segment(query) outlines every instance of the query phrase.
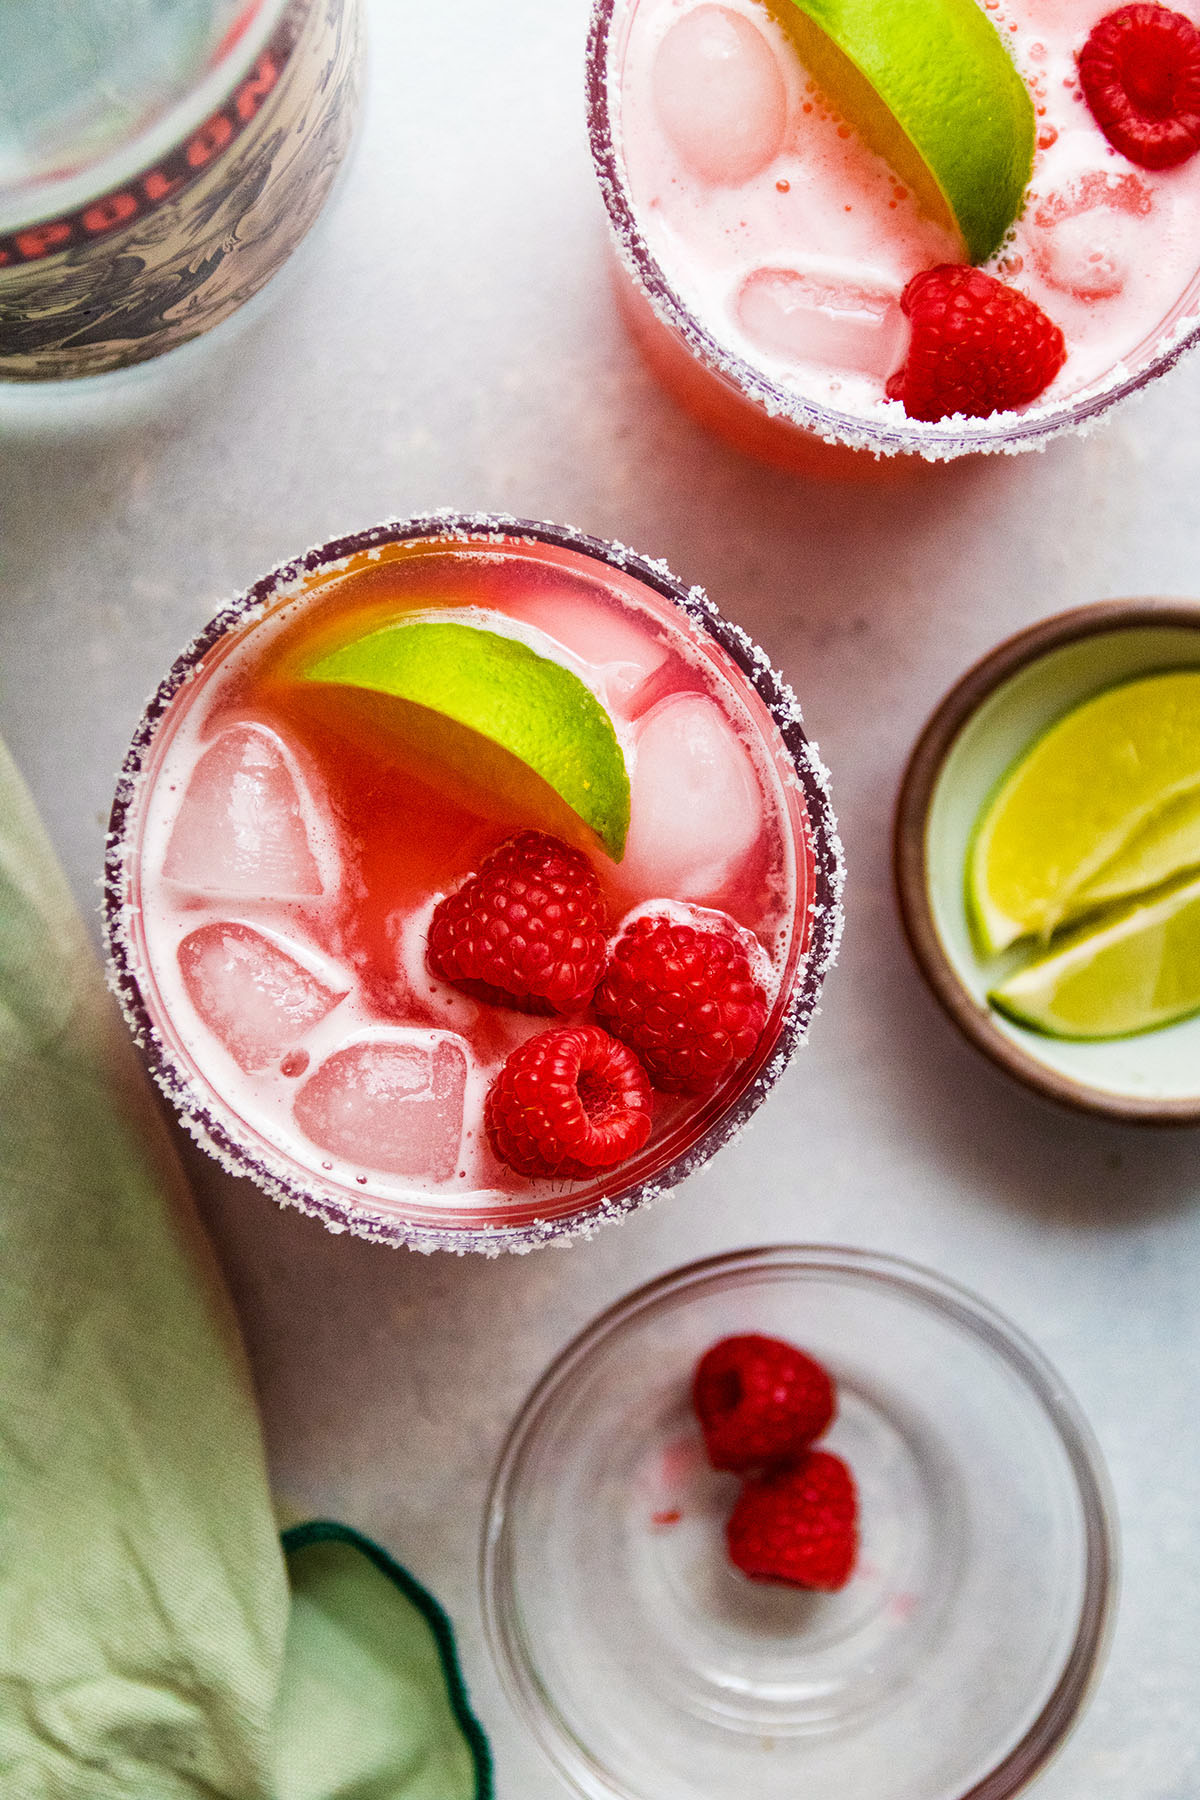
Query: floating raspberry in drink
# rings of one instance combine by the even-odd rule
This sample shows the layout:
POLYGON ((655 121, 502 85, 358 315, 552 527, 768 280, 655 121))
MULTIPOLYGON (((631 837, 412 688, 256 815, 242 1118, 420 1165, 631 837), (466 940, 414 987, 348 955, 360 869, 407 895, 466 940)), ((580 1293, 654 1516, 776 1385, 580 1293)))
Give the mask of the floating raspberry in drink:
POLYGON ((1062 331, 1025 295, 979 270, 960 265, 945 265, 917 274, 906 288, 902 303, 913 330, 905 365, 887 381, 887 397, 901 401, 911 417, 932 421, 954 415, 984 417, 1024 405, 1041 394, 1061 368, 1066 354, 1062 331))
POLYGON ((755 1049, 766 1019, 766 999, 736 925, 712 920, 699 927, 670 917, 642 916, 617 937, 604 978, 595 994, 595 1013, 602 1026, 636 1050, 654 1085, 665 1092, 698 1094, 710 1092, 755 1049))
POLYGON ((631 1050, 595 1027, 555 1029, 531 1039, 508 1058, 488 1094, 485 1117, 490 1144, 502 1161, 524 1175, 583 1178, 619 1164, 645 1145, 652 1127, 652 1095, 644 1070, 631 1050))
POLYGON ((529 831, 497 848, 466 883, 436 907, 428 933, 428 964, 433 973, 479 999, 533 1013, 572 1013, 588 1003, 603 967, 606 953, 605 907, 596 874, 582 853, 546 834, 529 831))
POLYGON ((1092 31, 1078 59, 1080 83, 1093 116, 1113 148, 1146 169, 1174 168, 1200 151, 1200 29, 1183 14, 1157 4, 1131 4, 1106 15, 1092 31))
POLYGON ((746 1480, 725 1530, 730 1560, 751 1579, 829 1591, 839 1590, 849 1581, 857 1555, 858 1496, 851 1472, 843 1460, 826 1451, 810 1451, 795 1463, 746 1480))
POLYGON ((764 1467, 798 1455, 831 1424, 835 1409, 834 1386, 826 1371, 812 1358, 785 1341, 759 1334, 727 1337, 711 1347, 696 1365, 692 1390, 693 1406, 703 1431, 708 1458, 714 1468, 738 1472, 764 1467))

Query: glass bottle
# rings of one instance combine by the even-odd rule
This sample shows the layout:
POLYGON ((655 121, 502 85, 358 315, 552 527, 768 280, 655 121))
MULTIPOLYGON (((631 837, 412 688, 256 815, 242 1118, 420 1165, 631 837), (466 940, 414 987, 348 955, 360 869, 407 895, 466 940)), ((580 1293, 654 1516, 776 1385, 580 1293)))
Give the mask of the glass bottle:
POLYGON ((175 349, 224 321, 261 290, 301 241, 321 210, 352 137, 361 67, 358 0, 6 0, 0 11, 0 380, 12 383, 61 382, 127 368, 175 349))

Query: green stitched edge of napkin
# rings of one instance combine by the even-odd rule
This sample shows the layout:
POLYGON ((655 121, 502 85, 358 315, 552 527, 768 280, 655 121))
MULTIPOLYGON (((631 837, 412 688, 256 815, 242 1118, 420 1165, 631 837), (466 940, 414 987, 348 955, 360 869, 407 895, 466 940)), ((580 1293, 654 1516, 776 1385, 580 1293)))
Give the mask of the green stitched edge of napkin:
POLYGON ((475 1773, 475 1800, 494 1800, 494 1771, 489 1741, 472 1709, 459 1660, 453 1625, 439 1601, 378 1544, 353 1528, 336 1521, 318 1519, 290 1527, 280 1533, 284 1555, 321 1543, 345 1544, 359 1551, 404 1594, 423 1616, 432 1633, 442 1669, 451 1710, 466 1743, 475 1773))

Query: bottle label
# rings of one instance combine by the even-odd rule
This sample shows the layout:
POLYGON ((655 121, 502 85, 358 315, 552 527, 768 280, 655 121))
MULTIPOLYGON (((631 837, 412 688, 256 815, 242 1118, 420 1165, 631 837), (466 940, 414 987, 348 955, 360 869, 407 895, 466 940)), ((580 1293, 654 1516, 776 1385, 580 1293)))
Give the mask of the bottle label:
POLYGON ((292 0, 272 38, 222 104, 154 165, 72 213, 0 234, 0 379, 31 381, 89 376, 141 362, 178 346, 217 325, 258 292, 297 246, 320 211, 350 139, 355 119, 359 63, 358 0, 292 0))

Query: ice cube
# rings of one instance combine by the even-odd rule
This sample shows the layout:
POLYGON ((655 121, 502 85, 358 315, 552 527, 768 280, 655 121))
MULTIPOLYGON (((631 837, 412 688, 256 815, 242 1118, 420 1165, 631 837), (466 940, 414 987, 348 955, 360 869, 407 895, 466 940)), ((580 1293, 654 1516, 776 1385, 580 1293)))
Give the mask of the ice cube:
POLYGON ((245 1071, 261 1070, 284 1056, 297 1040, 344 998, 351 985, 348 981, 339 991, 321 980, 273 940, 240 921, 207 924, 189 934, 178 947, 178 961, 185 989, 199 1016, 245 1071))
POLYGON ((712 185, 738 186, 767 166, 781 148, 787 121, 787 93, 777 56, 764 35, 750 20, 722 5, 703 4, 684 14, 664 35, 655 57, 652 79, 654 99, 660 124, 690 171, 712 185))
POLYGON ((648 620, 641 625, 602 602, 550 593, 533 592, 522 596, 514 609, 518 616, 579 658, 595 672, 596 686, 608 708, 627 718, 635 708, 640 694, 667 658, 667 649, 648 620))
POLYGON ((1036 267, 1050 286, 1085 301, 1112 298, 1121 293, 1132 270, 1140 265, 1147 231, 1139 222, 1152 211, 1153 201, 1149 189, 1137 175, 1091 171, 1048 195, 1035 212, 1031 242, 1036 267))
POLYGON ((768 267, 755 270, 739 285, 733 306, 737 322, 757 349, 788 362, 812 365, 884 379, 903 361, 907 335, 898 288, 835 270, 789 267, 768 267))
POLYGON ((229 726, 203 754, 194 769, 168 844, 163 874, 197 893, 249 899, 301 900, 320 896, 336 880, 325 845, 313 846, 319 813, 295 758, 277 732, 256 723, 229 726))
POLYGON ((463 1127, 464 1100, 470 1054, 464 1041, 450 1034, 409 1030, 357 1041, 331 1054, 298 1092, 293 1110, 299 1127, 315 1145, 360 1168, 412 1178, 449 1179, 457 1171, 463 1127))
POLYGON ((637 735, 632 783, 631 821, 625 856, 615 872, 622 890, 636 900, 659 895, 703 902, 723 894, 735 880, 763 830, 761 791, 749 754, 717 704, 702 694, 690 693, 670 697, 649 711, 637 735))

